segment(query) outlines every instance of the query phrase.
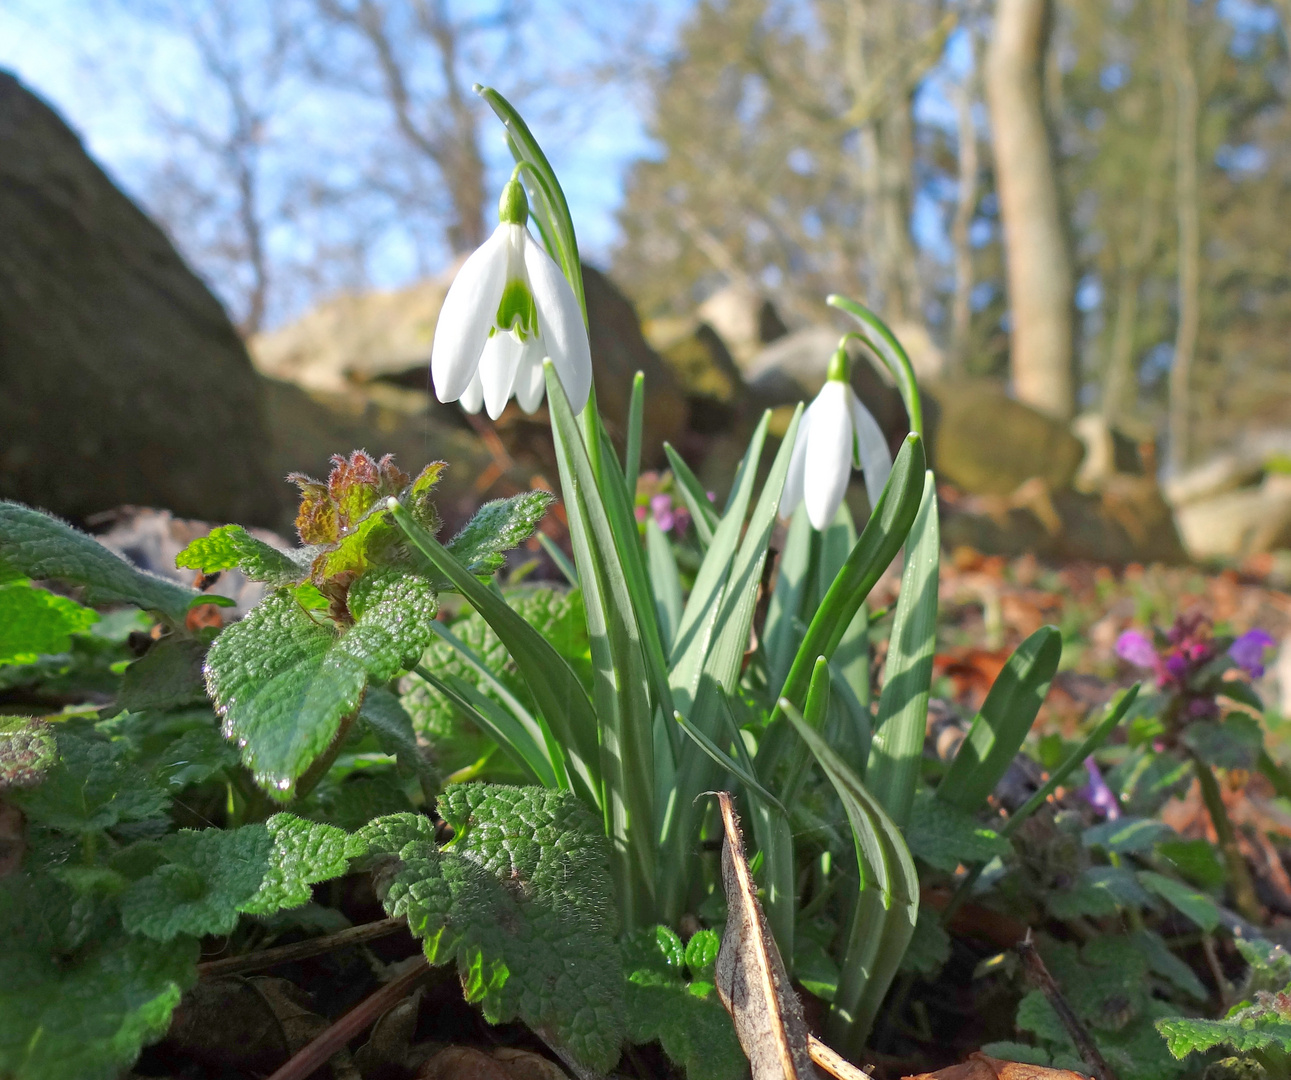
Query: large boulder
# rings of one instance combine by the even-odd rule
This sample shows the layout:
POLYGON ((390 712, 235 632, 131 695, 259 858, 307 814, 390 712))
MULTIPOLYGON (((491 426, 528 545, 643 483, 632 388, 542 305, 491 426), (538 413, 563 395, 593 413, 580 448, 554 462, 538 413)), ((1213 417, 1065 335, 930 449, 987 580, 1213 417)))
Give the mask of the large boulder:
POLYGON ((1291 546, 1291 476, 1270 473, 1257 487, 1223 491, 1176 507, 1175 515, 1183 541, 1190 555, 1198 561, 1241 558, 1291 546))
MULTIPOLYGON (((352 394, 360 402, 393 402, 392 387, 429 392, 428 372, 436 320, 457 265, 438 276, 399 289, 340 295, 322 303, 291 324, 257 336, 250 344, 257 368, 267 376, 331 398, 352 394)), ((686 407, 672 374, 644 339, 634 307, 604 274, 585 264, 583 271, 598 406, 612 431, 624 432, 633 375, 643 370, 646 383, 644 448, 651 453, 666 439, 675 441, 686 420, 686 407)), ((460 425, 460 410, 454 404, 446 410, 431 398, 430 411, 438 426, 460 425)), ((526 427, 514 416, 509 416, 501 428, 526 427)))
POLYGON ((268 439, 256 377, 242 343, 220 304, 175 250, 163 232, 114 185, 59 116, 11 75, 0 71, 0 494, 79 519, 124 503, 164 506, 186 516, 271 525, 278 505, 264 455, 268 439))
POLYGON ((931 456, 939 478, 969 494, 1008 496, 1031 478, 1039 478, 1049 490, 1061 490, 1071 486, 1085 453, 1083 444, 1063 423, 1007 396, 1003 390, 987 382, 968 381, 948 383, 932 383, 925 386, 925 398, 936 404, 936 421, 930 433, 931 456))

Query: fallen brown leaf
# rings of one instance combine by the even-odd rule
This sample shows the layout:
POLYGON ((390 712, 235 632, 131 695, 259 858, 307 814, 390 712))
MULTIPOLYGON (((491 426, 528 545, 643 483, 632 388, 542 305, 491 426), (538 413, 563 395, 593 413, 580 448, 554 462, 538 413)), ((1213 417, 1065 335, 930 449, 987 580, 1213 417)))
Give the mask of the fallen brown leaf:
POLYGON ((801 1004, 792 987, 756 895, 744 851, 742 836, 729 792, 718 792, 725 837, 722 852, 722 873, 729 914, 716 963, 716 986, 721 1002, 732 1017, 737 1037, 751 1065, 752 1080, 809 1080, 818 1076, 811 1059, 801 1004))
POLYGON ((1086 1074, 1023 1063, 1004 1061, 979 1052, 971 1055, 967 1061, 933 1072, 904 1077, 903 1080, 1091 1080, 1086 1074))

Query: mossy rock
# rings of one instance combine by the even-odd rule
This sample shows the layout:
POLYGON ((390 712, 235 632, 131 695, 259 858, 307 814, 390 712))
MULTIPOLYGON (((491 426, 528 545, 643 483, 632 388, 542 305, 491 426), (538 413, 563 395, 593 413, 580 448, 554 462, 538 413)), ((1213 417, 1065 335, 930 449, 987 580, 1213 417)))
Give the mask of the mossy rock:
POLYGON ((936 421, 930 433, 932 463, 939 478, 970 494, 1007 495, 1032 478, 1040 478, 1051 491, 1070 487, 1084 455, 1083 443, 1063 423, 1007 396, 1003 390, 990 383, 968 381, 927 385, 923 392, 936 403, 936 421))

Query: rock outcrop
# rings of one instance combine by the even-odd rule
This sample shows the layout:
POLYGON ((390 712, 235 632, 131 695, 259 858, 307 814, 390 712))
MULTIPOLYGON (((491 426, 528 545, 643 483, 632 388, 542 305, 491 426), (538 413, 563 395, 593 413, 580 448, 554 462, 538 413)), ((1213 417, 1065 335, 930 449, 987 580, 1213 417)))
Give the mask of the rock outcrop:
POLYGON ((17 499, 77 519, 125 503, 168 507, 180 515, 274 525, 279 503, 266 459, 268 437, 258 383, 246 351, 223 308, 162 232, 89 157, 77 136, 52 109, 8 73, 0 72, 0 497, 17 499))

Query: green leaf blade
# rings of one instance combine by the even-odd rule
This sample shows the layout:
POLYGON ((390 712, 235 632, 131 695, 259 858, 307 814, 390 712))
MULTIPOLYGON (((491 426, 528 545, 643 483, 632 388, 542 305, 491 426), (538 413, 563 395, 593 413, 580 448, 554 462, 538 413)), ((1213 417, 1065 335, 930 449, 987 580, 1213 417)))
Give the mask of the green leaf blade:
POLYGON ((122 602, 161 614, 173 623, 182 624, 190 603, 200 595, 197 591, 140 570, 92 538, 57 519, 17 503, 0 500, 0 582, 20 578, 61 580, 85 586, 92 602, 122 602))

